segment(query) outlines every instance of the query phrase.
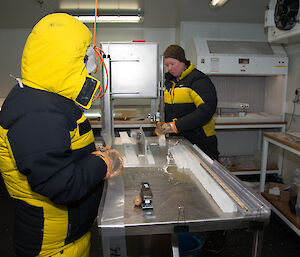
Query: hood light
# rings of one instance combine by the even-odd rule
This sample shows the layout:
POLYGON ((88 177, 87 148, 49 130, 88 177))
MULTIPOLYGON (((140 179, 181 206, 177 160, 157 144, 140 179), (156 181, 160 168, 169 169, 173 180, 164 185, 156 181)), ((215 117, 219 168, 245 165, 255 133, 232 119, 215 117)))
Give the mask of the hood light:
POLYGON ((211 0, 211 5, 214 7, 216 7, 224 5, 228 0, 211 0))
MULTIPOLYGON (((138 23, 142 21, 143 19, 143 17, 139 15, 128 15, 124 16, 120 15, 107 15, 103 16, 97 16, 96 21, 98 23, 138 23)), ((95 20, 95 16, 74 16, 78 19, 84 23, 93 23, 95 20)))

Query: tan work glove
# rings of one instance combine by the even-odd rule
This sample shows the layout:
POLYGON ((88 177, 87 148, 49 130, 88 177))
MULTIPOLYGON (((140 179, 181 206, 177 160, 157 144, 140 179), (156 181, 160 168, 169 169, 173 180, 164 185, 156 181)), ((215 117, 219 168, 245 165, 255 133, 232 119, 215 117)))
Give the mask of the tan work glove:
POLYGON ((177 135, 178 131, 176 127, 175 122, 170 122, 168 123, 158 124, 155 130, 155 134, 158 135, 156 136, 163 135, 171 133, 176 133, 177 135))
POLYGON ((97 151, 105 152, 106 151, 111 149, 111 146, 109 145, 104 147, 102 144, 98 146, 96 146, 97 151))
POLYGON ((159 120, 156 124, 156 126, 155 131, 154 131, 157 136, 159 136, 158 131, 160 131, 162 126, 164 126, 162 125, 166 123, 165 122, 161 122, 159 120))
POLYGON ((106 162, 107 166, 107 172, 105 177, 103 178, 105 179, 117 176, 122 173, 124 172, 124 161, 121 155, 118 151, 110 149, 110 147, 107 147, 105 151, 96 151, 91 153, 101 157, 106 162))

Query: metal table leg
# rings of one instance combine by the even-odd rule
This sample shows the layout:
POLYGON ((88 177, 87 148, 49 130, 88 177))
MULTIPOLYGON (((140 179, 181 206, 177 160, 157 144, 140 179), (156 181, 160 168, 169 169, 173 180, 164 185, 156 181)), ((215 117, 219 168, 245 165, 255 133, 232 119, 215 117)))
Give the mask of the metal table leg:
POLYGON ((172 251, 173 255, 171 256, 176 257, 180 257, 179 250, 178 238, 177 234, 172 234, 172 251))
POLYGON ((263 238, 264 230, 262 229, 258 229, 254 231, 253 245, 252 248, 252 257, 261 257, 263 244, 263 238))
POLYGON ((263 142, 262 156, 261 165, 260 183, 260 192, 262 192, 264 191, 266 176, 267 163, 268 153, 268 142, 264 137, 263 142))

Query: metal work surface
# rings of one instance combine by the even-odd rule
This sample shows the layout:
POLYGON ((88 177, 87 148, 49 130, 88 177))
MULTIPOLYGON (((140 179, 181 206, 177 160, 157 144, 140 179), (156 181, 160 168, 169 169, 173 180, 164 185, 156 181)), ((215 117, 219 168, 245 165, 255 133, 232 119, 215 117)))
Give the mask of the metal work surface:
POLYGON ((138 161, 135 166, 127 162, 125 172, 116 178, 109 179, 105 190, 106 198, 102 202, 99 209, 98 228, 108 236, 112 236, 124 229, 127 235, 138 235, 172 233, 183 230, 194 231, 202 231, 248 227, 253 220, 262 223, 267 223, 270 215, 270 209, 261 198, 252 193, 218 163, 205 160, 197 150, 191 144, 184 140, 172 139, 168 140, 165 146, 158 145, 158 137, 146 138, 147 152, 153 156, 154 162, 148 164, 146 156, 139 156, 140 148, 139 144, 117 143, 114 147, 125 157, 132 157, 132 149, 137 153, 136 157, 138 161), (217 179, 219 185, 230 197, 237 207, 237 212, 224 213, 212 197, 195 177, 191 170, 183 168, 178 168, 170 153, 170 148, 176 146, 176 144, 183 145, 191 155, 199 158, 199 168, 205 168, 212 173, 209 175, 217 179), (145 210, 134 205, 133 200, 139 193, 143 182, 149 182, 153 195, 153 209, 145 210))
MULTIPOLYGON (((124 208, 124 224, 126 228, 126 234, 168 233, 173 232, 173 227, 177 225, 192 225, 192 223, 197 223, 229 219, 239 218, 240 214, 223 214, 217 205, 205 191, 204 189, 194 183, 191 177, 187 174, 178 172, 176 167, 169 168, 169 173, 157 168, 130 168, 126 169, 126 175, 123 175, 125 189, 124 208), (140 188, 140 184, 145 181, 149 182, 153 193, 153 210, 143 210, 142 208, 134 206, 133 201, 134 197, 139 194, 140 188), (157 228, 148 225, 157 225, 157 228)), ((110 227, 114 223, 109 220, 103 220, 101 225, 110 227)), ((115 208, 111 206, 111 212, 115 208)), ((208 224, 203 224, 203 226, 208 226, 208 224)))

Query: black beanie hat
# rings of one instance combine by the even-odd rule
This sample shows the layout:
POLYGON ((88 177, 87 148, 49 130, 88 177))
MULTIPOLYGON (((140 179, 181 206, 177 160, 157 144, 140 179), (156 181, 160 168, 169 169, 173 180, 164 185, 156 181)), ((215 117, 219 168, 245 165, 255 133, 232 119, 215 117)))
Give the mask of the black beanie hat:
POLYGON ((163 55, 165 59, 166 58, 173 58, 179 60, 180 62, 187 63, 186 57, 185 56, 185 52, 183 48, 178 45, 172 45, 168 46, 163 55))

